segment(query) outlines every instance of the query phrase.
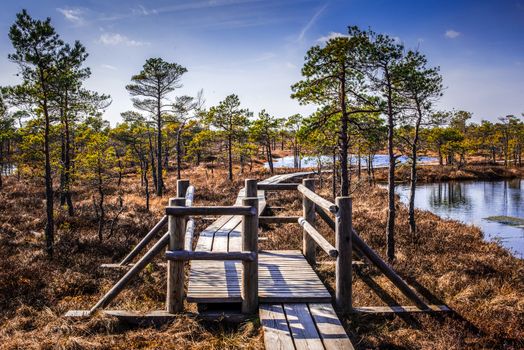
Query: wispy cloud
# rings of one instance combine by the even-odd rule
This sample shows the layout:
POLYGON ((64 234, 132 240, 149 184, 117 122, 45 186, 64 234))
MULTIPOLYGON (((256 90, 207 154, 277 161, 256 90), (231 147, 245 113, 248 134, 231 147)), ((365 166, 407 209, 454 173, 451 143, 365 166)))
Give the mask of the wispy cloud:
POLYGON ((315 23, 319 17, 326 8, 328 4, 326 4, 319 9, 318 9, 307 23, 302 29, 299 34, 297 38, 297 41, 302 41, 304 38, 307 32, 315 23))
POLYGON ((271 60, 271 59, 276 57, 277 56, 275 53, 271 52, 267 52, 265 53, 264 53, 254 59, 253 62, 261 62, 271 60))
POLYGON ((104 33, 99 37, 98 42, 108 46, 112 46, 123 45, 133 47, 143 46, 149 44, 148 42, 139 41, 131 39, 124 35, 117 33, 104 33))
POLYGON ((450 29, 445 32, 445 37, 452 39, 454 39, 461 35, 461 33, 457 31, 450 29))
POLYGON ((187 1, 176 4, 172 4, 155 8, 148 8, 142 5, 138 5, 138 7, 132 8, 126 12, 124 11, 117 14, 101 16, 100 20, 110 21, 117 20, 139 16, 144 16, 187 11, 196 10, 200 10, 208 8, 216 8, 243 4, 257 2, 261 0, 197 0, 192 1, 187 1))
POLYGON ((85 23, 85 21, 83 17, 84 11, 78 8, 57 8, 56 10, 62 14, 65 18, 67 20, 72 23, 77 25, 81 25, 85 23))
POLYGON ((323 36, 322 36, 315 41, 320 42, 326 42, 332 39, 339 37, 349 37, 349 35, 337 32, 329 32, 327 35, 323 36))
POLYGON ((100 67, 104 69, 111 70, 117 70, 117 67, 113 66, 114 65, 105 64, 101 64, 100 67))

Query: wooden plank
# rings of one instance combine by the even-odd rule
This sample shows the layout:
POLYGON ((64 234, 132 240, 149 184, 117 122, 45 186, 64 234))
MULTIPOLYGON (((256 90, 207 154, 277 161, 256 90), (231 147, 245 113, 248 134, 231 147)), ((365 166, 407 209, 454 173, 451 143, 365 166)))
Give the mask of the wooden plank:
MULTIPOLYGON (((316 274, 299 251, 287 250, 289 251, 263 251, 259 253, 259 297, 261 302, 331 302, 331 296, 316 274)), ((233 260, 227 267, 224 262, 208 261, 194 261, 191 266, 188 293, 188 301, 193 302, 223 302, 228 299, 237 300, 240 296, 241 263, 233 260)))
POLYGON ((283 308, 281 304, 261 304, 259 310, 260 321, 263 327, 265 348, 267 349, 284 350, 294 350, 295 348, 283 308))
POLYGON ((286 314, 289 326, 295 345, 296 349, 320 350, 324 350, 323 344, 312 317, 309 311, 307 304, 303 303, 297 303, 293 304, 284 304, 284 310, 286 314))
POLYGON ((421 308, 417 306, 401 306, 397 305, 391 306, 374 306, 354 307, 352 312, 361 313, 374 313, 378 314, 393 313, 405 313, 428 312, 448 312, 452 310, 446 305, 432 305, 428 304, 426 309, 421 308))
POLYGON ((331 304, 323 303, 310 303, 308 306, 324 346, 326 350, 334 350, 345 349, 350 350, 354 349, 352 344, 337 316, 331 304))
POLYGON ((91 314, 90 310, 68 310, 64 315, 64 317, 71 318, 86 318, 91 316, 91 314))
POLYGON ((222 216, 200 233, 195 251, 211 251, 213 243, 214 236, 216 231, 223 227, 227 222, 233 218, 233 216, 222 216))

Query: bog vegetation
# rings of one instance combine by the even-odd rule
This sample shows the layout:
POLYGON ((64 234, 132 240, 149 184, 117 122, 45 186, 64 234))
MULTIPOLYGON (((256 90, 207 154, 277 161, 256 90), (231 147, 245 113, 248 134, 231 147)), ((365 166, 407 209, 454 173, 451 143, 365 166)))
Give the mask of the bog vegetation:
MULTIPOLYGON (((54 217, 55 210, 66 210, 69 216, 75 216, 74 186, 86 186, 93 190, 93 212, 99 224, 98 236, 101 241, 112 232, 112 225, 107 225, 108 220, 114 222, 126 200, 120 195, 114 203, 108 203, 107 188, 114 183, 120 186, 124 172, 133 168, 140 180, 145 209, 149 210, 151 193, 162 196, 165 186, 164 177, 171 171, 180 179, 182 168, 192 165, 226 166, 229 180, 234 179, 233 164, 239 164, 241 173, 259 159, 267 160, 270 172, 274 172, 273 157, 274 151, 291 149, 295 167, 301 168, 301 155, 332 155, 334 172, 332 194, 348 195, 358 184, 351 184, 350 155, 357 157, 359 176, 362 158, 367 160, 368 173, 372 171, 373 156, 386 150, 389 156, 388 187, 388 258, 394 260, 394 190, 396 159, 403 154, 411 160, 411 178, 413 189, 417 179, 417 159, 422 154, 436 154, 440 163, 464 165, 470 155, 482 156, 487 163, 501 161, 506 165, 522 165, 524 124, 519 117, 510 115, 499 118, 498 122, 470 123, 471 113, 464 111, 439 111, 433 105, 443 93, 442 78, 437 67, 429 67, 426 57, 420 52, 406 49, 392 37, 349 26, 347 37, 334 38, 309 50, 302 70, 303 79, 292 86, 293 96, 302 103, 318 105, 318 110, 310 116, 274 116, 264 110, 255 113, 243 107, 237 94, 227 96, 217 105, 206 108, 202 90, 195 96, 178 95, 177 91, 182 85, 187 68, 160 58, 149 58, 126 87, 136 110, 121 112, 121 121, 113 127, 101 116, 112 100, 108 94, 86 90, 84 84, 91 74, 85 63, 88 53, 80 42, 64 43, 48 19, 38 21, 22 10, 8 33, 14 49, 8 58, 19 67, 20 84, 1 88, 0 99, 0 187, 4 176, 14 168, 18 177, 44 179, 46 198, 45 250, 52 256, 55 230, 54 217)), ((416 234, 413 199, 410 203, 410 227, 412 234, 416 234)))
MULTIPOLYGON (((206 105, 203 90, 192 96, 178 94, 188 68, 161 58, 148 58, 130 79, 126 88, 136 109, 121 112, 121 121, 113 126, 103 119, 104 111, 112 101, 108 92, 89 91, 84 85, 92 73, 84 64, 88 54, 81 42, 65 43, 53 27, 50 19, 35 19, 22 10, 8 32, 13 47, 8 59, 19 68, 19 85, 1 87, 0 102, 0 192, 11 192, 15 182, 41 186, 45 197, 45 205, 30 208, 44 211, 45 217, 34 230, 45 230, 43 247, 52 259, 64 260, 55 253, 56 235, 70 234, 68 223, 87 211, 97 226, 96 237, 101 243, 113 236, 120 217, 127 207, 148 212, 168 199, 161 199, 170 183, 166 178, 181 178, 184 169, 199 166, 210 173, 225 171, 233 194, 243 174, 260 168, 260 160, 266 161, 269 173, 276 172, 273 162, 274 153, 292 154, 295 168, 301 168, 301 156, 332 156, 331 196, 358 194, 366 180, 373 181, 373 157, 381 152, 389 154, 388 195, 381 203, 388 202, 383 239, 372 237, 387 246, 387 257, 393 262, 399 249, 395 244, 396 205, 394 192, 398 156, 406 156, 410 159, 409 178, 413 189, 407 213, 402 212, 413 242, 435 241, 436 237, 424 236, 418 232, 414 200, 417 177, 417 159, 422 155, 436 156, 439 166, 450 165, 463 168, 472 157, 487 163, 500 163, 505 166, 521 166, 524 141, 524 124, 520 116, 503 116, 494 121, 471 122, 472 114, 466 111, 444 111, 436 109, 435 104, 444 91, 439 69, 429 65, 427 57, 419 51, 407 49, 392 37, 350 26, 347 36, 334 38, 308 50, 302 72, 303 78, 292 86, 292 97, 305 104, 313 104, 319 108, 311 115, 274 116, 266 110, 254 111, 243 105, 237 93, 226 96, 215 106, 206 105), (131 194, 127 188, 130 174, 138 183, 131 194), (356 166, 350 167, 351 157, 356 159, 356 166), (55 224, 58 215, 61 224, 55 224)), ((431 226, 427 219, 423 220, 424 233, 429 234, 431 226)), ((444 286, 442 292, 447 294, 453 288, 444 286)), ((505 271, 513 279, 517 279, 514 272, 505 271)), ((519 332, 512 329, 511 338, 519 332)), ((410 242, 405 236, 400 242, 410 242)))

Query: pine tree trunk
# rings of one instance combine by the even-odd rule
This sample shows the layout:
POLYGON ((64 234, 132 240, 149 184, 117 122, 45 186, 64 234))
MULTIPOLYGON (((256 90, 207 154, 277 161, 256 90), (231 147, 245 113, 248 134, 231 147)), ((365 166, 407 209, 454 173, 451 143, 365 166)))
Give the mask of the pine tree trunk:
POLYGON ((149 150, 149 154, 152 171, 153 182, 155 190, 157 190, 158 186, 156 168, 155 160, 154 151, 151 133, 148 131, 149 150))
POLYGON ((387 103, 388 107, 388 153, 389 157, 388 180, 388 213, 386 230, 387 236, 387 256, 390 262, 395 259, 395 236, 394 238, 396 209, 395 208, 395 170, 394 139, 394 121, 392 101, 392 91, 388 70, 386 69, 386 74, 388 81, 388 99, 387 103))
POLYGON ((341 178, 341 196, 349 196, 349 186, 348 159, 348 150, 349 146, 348 135, 348 118, 346 106, 345 83, 345 74, 341 81, 339 95, 341 111, 342 115, 340 128, 339 133, 339 152, 340 156, 341 178))
POLYGON ((229 181, 232 181, 233 179, 232 160, 232 137, 229 133, 228 138, 228 177, 229 181))
POLYGON ((45 167, 45 185, 46 207, 46 224, 45 229, 46 251, 49 256, 53 256, 54 236, 54 194, 52 181, 50 139, 50 120, 47 97, 47 89, 44 78, 44 73, 42 69, 39 69, 39 77, 44 96, 42 107, 45 121, 44 134, 44 145, 45 167))
POLYGON ((164 187, 163 179, 162 166, 162 131, 161 108, 161 98, 159 95, 157 98, 157 196, 162 196, 164 187))
POLYGON ((333 160, 332 167, 332 194, 333 198, 336 198, 337 190, 337 176, 336 157, 336 148, 333 149, 332 158, 332 162, 333 160))
POLYGON ((181 179, 181 136, 181 132, 180 128, 177 132, 176 143, 177 163, 177 179, 181 179))
POLYGON ((271 174, 275 173, 274 172, 274 169, 272 156, 271 151, 271 141, 268 141, 267 143, 266 150, 268 162, 270 169, 271 174))

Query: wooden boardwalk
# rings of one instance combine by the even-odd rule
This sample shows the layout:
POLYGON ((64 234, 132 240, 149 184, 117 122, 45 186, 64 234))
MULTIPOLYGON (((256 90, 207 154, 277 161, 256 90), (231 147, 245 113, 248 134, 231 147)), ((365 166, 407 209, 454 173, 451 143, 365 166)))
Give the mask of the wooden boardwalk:
MULTIPOLYGON (((305 258, 300 250, 284 250, 282 251, 260 251, 258 258, 258 293, 260 304, 259 313, 264 332, 265 349, 321 349, 325 350, 346 349, 354 349, 331 304, 332 297, 305 258)), ((241 287, 242 261, 209 261, 191 260, 187 297, 187 301, 201 304, 242 303, 241 287)), ((201 232, 195 251, 232 252, 241 251, 241 216, 223 216, 201 232)), ((271 177, 260 184, 275 184, 298 176, 298 174, 288 174, 271 177)), ((259 214, 266 208, 265 192, 258 190, 259 214)), ((241 190, 235 205, 240 205, 245 193, 241 190)))
MULTIPOLYGON (((261 302, 331 302, 331 296, 304 257, 301 252, 297 251, 262 251, 259 255, 259 297, 261 302)), ((203 303, 237 303, 242 301, 241 294, 241 283, 242 263, 238 261, 206 261, 196 260, 191 262, 187 296, 188 302, 203 303)), ((241 251, 241 216, 222 216, 201 233, 196 246, 196 251, 234 252, 241 251)), ((287 174, 272 177, 260 183, 271 184, 280 182, 296 176, 287 174)), ((259 215, 263 211, 266 205, 264 191, 258 191, 259 203, 259 215)), ((235 204, 239 205, 244 193, 242 189, 235 204)))

